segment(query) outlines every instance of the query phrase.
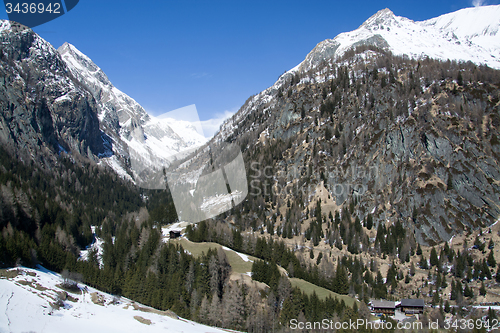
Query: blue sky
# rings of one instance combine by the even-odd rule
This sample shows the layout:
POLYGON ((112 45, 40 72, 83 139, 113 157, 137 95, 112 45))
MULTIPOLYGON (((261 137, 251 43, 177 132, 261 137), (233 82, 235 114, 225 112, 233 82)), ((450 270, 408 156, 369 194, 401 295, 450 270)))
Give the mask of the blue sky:
MULTIPOLYGON (((379 10, 387 7, 397 15, 407 17, 416 21, 427 19, 460 9, 473 6, 473 0, 442 1, 438 0, 400 1, 316 1, 246 1, 190 0, 174 1, 80 0, 79 4, 71 11, 59 18, 33 29, 57 48, 67 41, 89 56, 105 72, 116 87, 135 99, 149 112, 156 115, 191 104, 196 104, 201 120, 216 118, 238 110, 248 97, 261 91, 273 84, 282 73, 300 63, 315 45, 325 39, 334 37, 340 33, 353 30, 379 10)), ((488 4, 499 4, 498 0, 475 0, 475 5, 488 4)), ((2 11, 0 18, 6 19, 7 15, 2 11)))

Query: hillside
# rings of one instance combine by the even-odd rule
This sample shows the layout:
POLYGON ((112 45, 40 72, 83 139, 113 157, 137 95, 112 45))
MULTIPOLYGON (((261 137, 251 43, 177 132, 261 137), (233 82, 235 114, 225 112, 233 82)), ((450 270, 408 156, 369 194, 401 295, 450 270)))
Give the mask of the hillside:
POLYGON ((10 270, 1 270, 0 275, 0 303, 3 310, 0 316, 0 331, 5 332, 67 332, 70 326, 73 332, 103 331, 112 332, 171 332, 224 332, 222 330, 179 318, 175 313, 166 311, 159 311, 122 297, 117 297, 100 291, 79 282, 73 291, 62 287, 65 279, 55 273, 39 267, 38 269, 21 268, 10 270))

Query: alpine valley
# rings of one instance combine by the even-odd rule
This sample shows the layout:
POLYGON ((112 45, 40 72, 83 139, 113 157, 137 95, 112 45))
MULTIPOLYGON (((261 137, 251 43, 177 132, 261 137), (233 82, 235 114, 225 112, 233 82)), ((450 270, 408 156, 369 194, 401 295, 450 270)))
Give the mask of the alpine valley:
MULTIPOLYGON (((320 42, 299 65, 281 75, 274 84, 249 100, 208 140, 192 122, 150 116, 137 102, 113 86, 103 71, 73 45, 66 43, 57 49, 32 31, 14 22, 2 21, 0 28, 0 223, 1 331, 67 331, 72 324, 82 331, 98 327, 123 332, 126 321, 134 331, 156 329, 201 331, 206 328, 182 318, 212 326, 250 332, 293 331, 292 319, 304 322, 373 320, 374 300, 390 300, 423 299, 426 305, 421 315, 384 316, 385 322, 421 323, 426 331, 430 322, 438 322, 441 329, 454 320, 495 320, 500 299, 500 224, 500 10, 500 5, 467 8, 419 23, 396 15, 388 9, 380 10, 357 29, 320 42), (168 190, 152 190, 143 184, 153 181, 144 169, 165 174, 165 169, 186 175, 211 173, 216 165, 223 165, 221 152, 229 143, 240 147, 246 170, 248 193, 242 203, 217 216, 193 225, 182 220, 168 190), (15 305, 30 302, 34 315, 24 320, 15 305), (106 312, 122 321, 114 326, 102 321, 106 312)), ((367 332, 385 331, 378 326, 362 328, 367 332)), ((194 182, 191 177, 179 177, 176 182, 194 182)))

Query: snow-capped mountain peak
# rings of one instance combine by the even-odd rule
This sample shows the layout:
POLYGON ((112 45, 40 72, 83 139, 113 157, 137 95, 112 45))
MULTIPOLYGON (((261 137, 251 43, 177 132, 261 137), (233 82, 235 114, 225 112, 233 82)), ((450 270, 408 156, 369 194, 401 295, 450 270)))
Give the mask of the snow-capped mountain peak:
POLYGON ((319 43, 308 55, 299 67, 303 71, 307 71, 315 67, 326 59, 339 58, 348 50, 361 45, 372 45, 392 52, 397 55, 406 55, 413 58, 423 58, 427 57, 444 60, 469 61, 479 64, 484 64, 494 68, 500 68, 500 36, 498 32, 500 28, 500 5, 464 9, 424 21, 418 22, 396 15, 387 8, 379 11, 368 19, 356 30, 340 34, 333 39, 329 39, 319 43))
POLYGON ((221 141, 230 136, 254 109, 261 108, 266 108, 273 103, 274 97, 285 83, 290 81, 291 76, 306 75, 320 81, 326 78, 322 75, 314 76, 315 68, 319 68, 326 62, 334 63, 343 57, 346 52, 359 46, 369 45, 389 51, 396 55, 404 55, 414 59, 431 58, 443 60, 468 61, 478 64, 485 64, 493 68, 500 69, 500 35, 498 31, 500 27, 500 5, 464 9, 420 22, 396 15, 388 8, 382 9, 370 17, 355 30, 339 34, 335 38, 322 41, 308 54, 302 62, 282 75, 275 84, 248 100, 236 114, 222 125, 216 140, 221 141))
POLYGON ((364 27, 368 29, 371 27, 382 25, 392 25, 393 23, 397 23, 397 21, 396 17, 390 9, 386 8, 379 11, 364 22, 360 27, 364 27))
POLYGON ((111 144, 114 156, 102 159, 123 177, 130 178, 130 172, 137 181, 140 173, 145 170, 160 170, 171 162, 173 156, 179 153, 201 145, 207 141, 202 132, 189 122, 170 118, 163 119, 149 115, 139 103, 115 87, 103 71, 88 57, 71 44, 66 43, 58 49, 58 51, 70 70, 73 76, 89 90, 98 104, 98 111, 101 128, 112 140, 111 144), (140 166, 138 171, 134 166, 140 166))

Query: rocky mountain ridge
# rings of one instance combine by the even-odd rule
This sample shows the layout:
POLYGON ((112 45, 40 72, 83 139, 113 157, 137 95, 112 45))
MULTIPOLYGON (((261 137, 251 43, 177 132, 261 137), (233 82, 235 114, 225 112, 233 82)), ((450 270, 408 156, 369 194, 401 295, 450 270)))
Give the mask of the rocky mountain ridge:
POLYGON ((70 73, 66 65, 53 47, 32 31, 10 22, 2 21, 0 29, 0 50, 1 60, 0 67, 3 83, 0 89, 0 103, 2 111, 0 115, 0 139, 4 146, 31 157, 49 162, 54 156, 64 151, 71 151, 93 159, 110 154, 106 143, 107 137, 100 129, 97 114, 97 106, 91 95, 70 73))

